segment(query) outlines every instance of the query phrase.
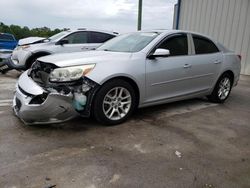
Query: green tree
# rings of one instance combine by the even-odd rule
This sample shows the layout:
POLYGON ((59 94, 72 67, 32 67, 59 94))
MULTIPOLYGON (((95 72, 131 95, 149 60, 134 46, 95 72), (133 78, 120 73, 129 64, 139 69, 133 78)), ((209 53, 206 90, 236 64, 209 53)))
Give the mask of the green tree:
POLYGON ((14 35, 16 39, 20 39, 33 36, 44 37, 49 37, 62 31, 66 29, 57 29, 51 30, 50 28, 46 27, 36 28, 30 29, 26 26, 22 27, 17 25, 10 25, 10 26, 3 24, 5 23, 0 22, 0 32, 5 33, 10 33, 14 35))

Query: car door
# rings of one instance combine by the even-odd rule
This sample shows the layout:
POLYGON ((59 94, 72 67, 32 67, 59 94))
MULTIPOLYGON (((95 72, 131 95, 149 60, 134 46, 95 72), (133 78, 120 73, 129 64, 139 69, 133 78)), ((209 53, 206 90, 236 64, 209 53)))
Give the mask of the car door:
POLYGON ((198 35, 191 35, 191 41, 193 48, 193 52, 191 64, 190 68, 187 71, 187 76, 191 78, 192 84, 190 84, 190 92, 203 92, 209 91, 213 84, 216 80, 220 71, 223 56, 222 54, 214 43, 209 39, 205 37, 198 35))
POLYGON ((88 32, 86 31, 78 31, 73 33, 72 33, 61 39, 61 40, 57 42, 55 51, 57 52, 55 53, 62 53, 79 52, 89 50, 87 49, 88 43, 88 32), (66 40, 68 42, 64 44, 60 44, 60 41, 62 40, 66 40))
POLYGON ((183 33, 178 34, 170 35, 160 42, 150 53, 148 57, 150 57, 150 54, 153 54, 155 50, 160 48, 169 50, 171 54, 167 57, 149 58, 146 59, 146 102, 153 102, 159 100, 167 99, 176 97, 184 95, 188 93, 189 89, 190 81, 187 77, 186 72, 193 59, 188 55, 191 53, 191 49, 187 34, 183 33))
POLYGON ((109 40, 114 37, 116 36, 114 35, 113 35, 106 33, 99 32, 93 31, 89 31, 89 41, 88 48, 90 49, 94 49, 98 47, 103 43, 109 40))

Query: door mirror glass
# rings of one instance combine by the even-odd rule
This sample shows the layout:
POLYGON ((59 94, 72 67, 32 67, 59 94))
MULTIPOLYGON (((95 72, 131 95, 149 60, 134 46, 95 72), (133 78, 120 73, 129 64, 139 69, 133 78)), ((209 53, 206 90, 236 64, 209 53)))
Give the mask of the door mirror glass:
POLYGON ((170 51, 166 49, 165 49, 160 48, 156 49, 152 56, 155 57, 166 57, 170 55, 170 51))
POLYGON ((62 39, 55 44, 60 45, 68 44, 69 43, 68 39, 62 39))

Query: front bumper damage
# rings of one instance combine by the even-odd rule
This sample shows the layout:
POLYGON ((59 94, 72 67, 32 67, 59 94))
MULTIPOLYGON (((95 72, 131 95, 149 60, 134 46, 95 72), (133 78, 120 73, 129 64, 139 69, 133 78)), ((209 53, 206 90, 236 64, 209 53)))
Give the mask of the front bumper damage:
POLYGON ((45 87, 33 80, 29 74, 30 71, 26 71, 20 77, 16 86, 16 90, 15 95, 13 101, 13 109, 16 115, 26 124, 43 124, 58 123, 66 121, 80 115, 81 116, 88 117, 90 114, 91 104, 95 93, 99 86, 99 85, 91 80, 84 78, 76 83, 66 84, 59 85, 54 83, 45 87), (83 107, 76 98, 76 96, 80 93, 86 100, 83 107), (84 85, 88 85, 90 89, 84 93, 81 89, 84 85))

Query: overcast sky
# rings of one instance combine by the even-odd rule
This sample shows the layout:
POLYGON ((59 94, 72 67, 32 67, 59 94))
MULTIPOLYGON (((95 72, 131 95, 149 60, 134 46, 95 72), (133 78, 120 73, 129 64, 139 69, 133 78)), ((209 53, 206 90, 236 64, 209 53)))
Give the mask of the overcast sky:
MULTIPOLYGON (((13 24, 17 24, 23 26, 28 26, 29 28, 46 26, 52 28, 79 28, 83 27, 92 28, 97 28, 121 32, 134 31, 137 27, 137 16, 138 0, 0 0, 0 5, 1 9, 0 14, 0 22, 3 22, 8 25, 13 24)), ((173 16, 175 0, 143 0, 143 14, 142 29, 168 29, 172 28, 173 16)))

